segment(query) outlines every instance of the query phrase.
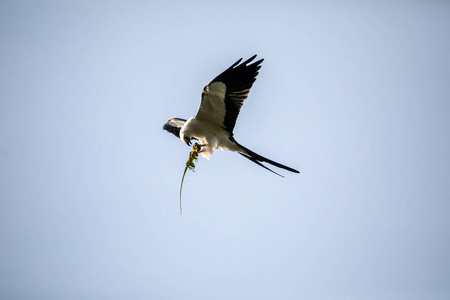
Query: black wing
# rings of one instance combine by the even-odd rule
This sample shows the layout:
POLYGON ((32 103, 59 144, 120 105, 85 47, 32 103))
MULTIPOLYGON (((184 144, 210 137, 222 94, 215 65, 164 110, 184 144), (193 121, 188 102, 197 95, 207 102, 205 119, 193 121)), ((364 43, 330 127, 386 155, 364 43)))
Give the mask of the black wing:
POLYGON ((257 56, 255 55, 249 59, 240 64, 242 58, 240 59, 210 82, 204 89, 202 95, 202 103, 196 117, 219 125, 227 130, 228 132, 232 133, 239 113, 244 101, 247 97, 252 86, 255 81, 263 59, 257 61, 247 66, 257 56))
POLYGON ((181 129, 185 123, 186 121, 185 119, 177 118, 173 118, 169 120, 164 124, 163 129, 173 134, 179 138, 180 136, 179 134, 181 129))

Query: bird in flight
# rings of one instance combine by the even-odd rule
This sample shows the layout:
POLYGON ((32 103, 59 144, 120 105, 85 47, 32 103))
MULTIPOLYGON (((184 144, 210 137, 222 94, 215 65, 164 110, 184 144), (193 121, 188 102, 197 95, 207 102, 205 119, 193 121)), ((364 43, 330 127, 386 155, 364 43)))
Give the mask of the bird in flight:
POLYGON ((200 108, 196 115, 187 120, 179 118, 173 118, 167 121, 163 127, 163 129, 173 134, 179 138, 190 147, 192 139, 200 142, 200 154, 204 157, 208 159, 215 149, 219 149, 236 152, 262 167, 282 177, 284 177, 261 163, 265 162, 272 165, 295 173, 299 173, 299 171, 264 157, 252 151, 238 143, 233 136, 233 130, 241 108, 249 93, 250 89, 255 81, 263 59, 250 63, 255 59, 256 55, 241 63, 242 59, 240 59, 206 85, 202 92, 200 108))

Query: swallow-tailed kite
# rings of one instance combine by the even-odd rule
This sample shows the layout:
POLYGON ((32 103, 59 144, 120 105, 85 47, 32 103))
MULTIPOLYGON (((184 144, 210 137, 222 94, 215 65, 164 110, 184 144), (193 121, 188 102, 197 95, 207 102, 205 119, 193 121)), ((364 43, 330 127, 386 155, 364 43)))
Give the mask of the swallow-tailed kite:
POLYGON ((255 81, 263 59, 257 61, 250 64, 257 55, 239 64, 243 58, 240 59, 206 85, 203 90, 201 104, 197 115, 187 120, 179 118, 173 118, 167 121, 163 128, 178 137, 189 146, 191 145, 191 140, 198 140, 201 144, 200 154, 209 160, 210 155, 218 148, 225 150, 237 152, 248 159, 270 171, 280 176, 284 177, 264 165, 260 162, 265 162, 292 172, 299 173, 299 171, 266 158, 252 151, 241 145, 234 139, 233 130, 239 113, 244 101, 247 97, 252 86, 255 81))

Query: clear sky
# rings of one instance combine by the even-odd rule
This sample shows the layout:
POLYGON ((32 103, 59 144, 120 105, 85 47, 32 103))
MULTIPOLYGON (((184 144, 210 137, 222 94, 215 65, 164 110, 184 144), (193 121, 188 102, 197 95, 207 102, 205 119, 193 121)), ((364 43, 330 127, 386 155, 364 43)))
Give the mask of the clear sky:
POLYGON ((0 1, 0 299, 414 299, 450 299, 450 1, 401 1, 0 1), (183 193, 183 215, 179 215, 178 196, 181 177, 190 149, 161 127, 171 117, 189 118, 197 113, 203 86, 239 58, 254 55, 266 59, 235 126, 235 139, 256 152, 301 171, 300 175, 279 170, 286 178, 276 176, 235 153, 216 151, 210 161, 200 158, 195 173, 187 172, 183 193))

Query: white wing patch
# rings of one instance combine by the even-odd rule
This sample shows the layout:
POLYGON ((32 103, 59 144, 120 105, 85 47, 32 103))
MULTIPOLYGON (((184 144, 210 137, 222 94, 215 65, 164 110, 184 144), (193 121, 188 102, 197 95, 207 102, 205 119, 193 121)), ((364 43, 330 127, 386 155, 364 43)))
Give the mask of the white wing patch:
POLYGON ((201 105, 197 114, 195 118, 212 123, 224 128, 224 120, 226 112, 225 103, 226 85, 221 82, 213 82, 205 87, 203 91, 201 105))

